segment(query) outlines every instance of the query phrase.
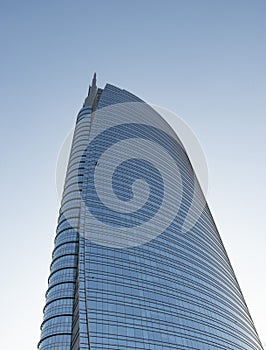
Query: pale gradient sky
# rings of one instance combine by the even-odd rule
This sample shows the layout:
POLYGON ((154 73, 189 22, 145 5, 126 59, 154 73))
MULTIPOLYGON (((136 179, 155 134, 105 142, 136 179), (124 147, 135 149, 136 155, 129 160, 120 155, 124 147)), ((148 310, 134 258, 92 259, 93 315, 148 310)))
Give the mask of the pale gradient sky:
POLYGON ((265 249, 266 245, 265 204, 266 193, 265 178, 266 121, 265 78, 266 4, 265 0, 218 0, 112 1, 58 0, 36 1, 0 0, 0 27, 1 49, 0 79, 1 135, 1 224, 2 267, 1 294, 0 349, 35 349, 39 338, 43 307, 58 211, 58 205, 55 184, 55 171, 58 152, 65 137, 74 124, 76 115, 82 105, 93 72, 97 70, 99 87, 108 82, 130 91, 148 102, 168 108, 183 118, 190 126, 200 141, 208 161, 210 186, 208 201, 261 339, 266 344, 266 280, 265 276, 266 258, 265 249))

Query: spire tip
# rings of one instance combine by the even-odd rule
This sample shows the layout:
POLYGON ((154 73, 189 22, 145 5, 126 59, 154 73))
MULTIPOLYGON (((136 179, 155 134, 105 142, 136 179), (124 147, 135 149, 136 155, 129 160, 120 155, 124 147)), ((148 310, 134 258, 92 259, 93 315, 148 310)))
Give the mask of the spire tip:
POLYGON ((92 82, 92 86, 96 86, 96 71, 93 76, 92 82))

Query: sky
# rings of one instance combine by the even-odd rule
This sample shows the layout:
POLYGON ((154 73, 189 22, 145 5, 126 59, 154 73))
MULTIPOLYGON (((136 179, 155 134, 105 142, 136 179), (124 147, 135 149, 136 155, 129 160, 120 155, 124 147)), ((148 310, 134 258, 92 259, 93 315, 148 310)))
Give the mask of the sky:
POLYGON ((128 90, 148 102, 170 109, 187 123, 199 140, 207 160, 209 175, 209 192, 207 197, 209 204, 262 342, 266 345, 266 253, 265 197, 266 101, 265 96, 266 76, 266 23, 265 19, 266 5, 265 0, 200 0, 130 1, 110 0, 92 1, 78 0, 36 1, 0 0, 0 33, 1 53, 0 57, 1 161, 0 203, 1 219, 1 294, 0 347, 7 349, 34 350, 39 339, 41 322, 59 206, 55 183, 56 164, 61 145, 74 124, 76 116, 86 96, 92 74, 97 71, 99 87, 108 82, 128 90))

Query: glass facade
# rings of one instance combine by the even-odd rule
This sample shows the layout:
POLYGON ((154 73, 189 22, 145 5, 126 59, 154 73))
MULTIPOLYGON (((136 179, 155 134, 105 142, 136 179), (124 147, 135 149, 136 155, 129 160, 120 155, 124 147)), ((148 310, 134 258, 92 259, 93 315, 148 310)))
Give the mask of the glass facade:
POLYGON ((87 99, 77 118, 65 183, 53 253, 39 346, 40 350, 107 350, 137 349, 162 350, 172 349, 193 350, 258 350, 263 349, 224 247, 185 150, 172 129, 151 107, 130 93, 108 84, 103 89, 97 89, 95 79, 87 99))

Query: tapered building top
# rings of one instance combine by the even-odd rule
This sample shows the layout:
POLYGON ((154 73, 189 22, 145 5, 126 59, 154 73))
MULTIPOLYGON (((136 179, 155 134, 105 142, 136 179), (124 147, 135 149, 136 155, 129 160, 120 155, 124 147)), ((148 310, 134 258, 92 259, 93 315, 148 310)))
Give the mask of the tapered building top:
POLYGON ((92 84, 89 88, 88 95, 85 100, 84 103, 83 107, 88 106, 92 106, 95 98, 97 94, 96 76, 96 73, 94 73, 92 81, 92 84))
POLYGON ((96 71, 93 76, 92 82, 92 86, 95 86, 96 88, 96 71))

